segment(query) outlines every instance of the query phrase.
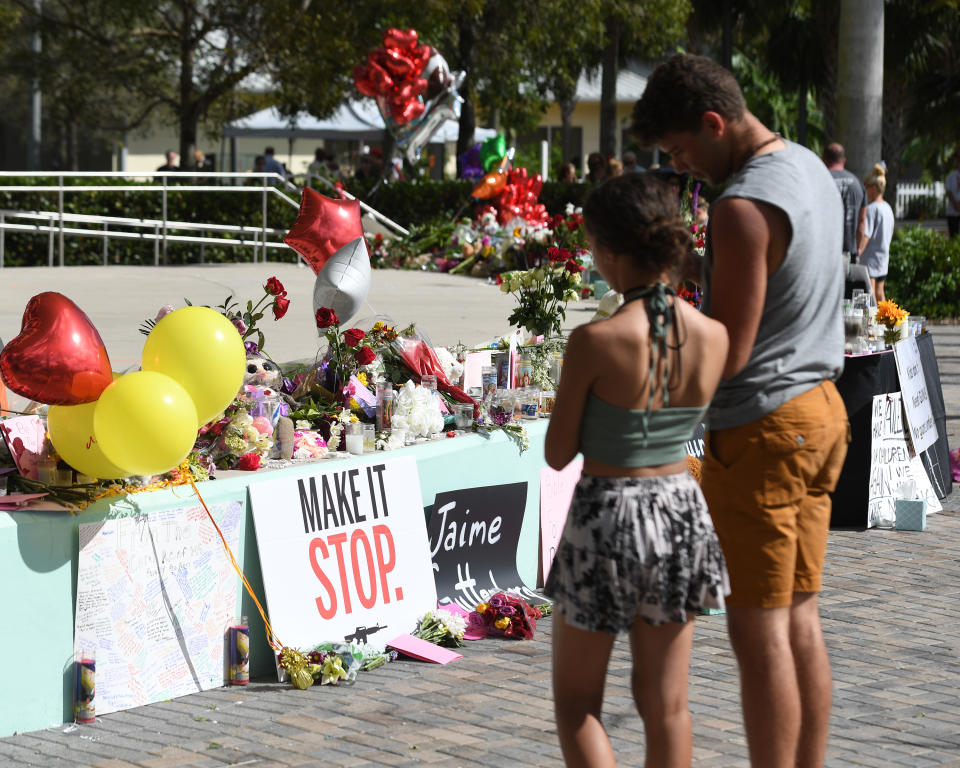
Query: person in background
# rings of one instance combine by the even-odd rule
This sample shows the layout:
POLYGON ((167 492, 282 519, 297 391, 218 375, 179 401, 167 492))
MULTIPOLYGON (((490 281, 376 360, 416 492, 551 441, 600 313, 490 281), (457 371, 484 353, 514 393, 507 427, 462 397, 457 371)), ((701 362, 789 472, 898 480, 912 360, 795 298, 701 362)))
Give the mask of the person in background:
POLYGON ((709 202, 703 199, 700 199, 697 205, 697 209, 695 219, 698 229, 702 227, 704 228, 707 226, 709 219, 709 202))
POLYGON ((557 181, 565 183, 576 183, 578 180, 574 164, 569 162, 561 165, 559 171, 557 181))
POLYGON ((889 250, 894 230, 894 214, 892 208, 883 198, 886 186, 886 172, 883 164, 877 164, 870 175, 864 181, 868 202, 866 210, 864 236, 864 246, 860 254, 859 262, 867 267, 874 296, 877 302, 886 300, 884 286, 888 270, 889 250))
POLYGON ((587 163, 588 172, 585 180, 592 184, 596 184, 604 180, 609 176, 607 159, 598 152, 593 152, 588 156, 587 163))
POLYGON ((264 168, 265 172, 278 174, 285 179, 287 178, 287 172, 285 166, 280 161, 276 160, 274 148, 271 145, 265 148, 264 154, 265 164, 264 168))
POLYGON ((842 206, 836 186, 821 160, 803 146, 783 140, 750 112, 733 74, 705 57, 682 54, 656 67, 633 111, 633 133, 645 145, 659 144, 677 169, 725 190, 712 202, 702 266, 703 311, 726 326, 730 343, 722 380, 708 411, 702 486, 725 556, 732 586, 727 602, 728 631, 739 666, 742 707, 751 764, 754 768, 823 768, 833 685, 817 605, 831 514, 831 497, 845 460, 849 429, 844 404, 834 384, 844 365, 842 241, 842 206))
POLYGON ((864 228, 866 209, 866 193, 860 180, 852 173, 845 169, 846 156, 843 146, 838 143, 827 144, 822 157, 823 161, 833 178, 841 197, 844 215, 843 226, 843 252, 852 256, 862 250, 864 243, 864 228))
POLYGON ((639 166, 636 154, 632 151, 628 151, 623 154, 622 160, 624 173, 639 172, 644 171, 643 167, 639 166))
POLYGON ((954 154, 954 168, 948 175, 945 183, 946 207, 946 217, 949 237, 957 237, 960 232, 960 150, 954 154))
POLYGON ((544 592, 556 601, 553 631, 553 686, 558 734, 567 766, 614 766, 614 754, 601 720, 604 686, 611 649, 618 634, 629 633, 633 660, 632 689, 646 737, 646 765, 671 768, 691 765, 692 729, 687 697, 689 663, 697 609, 721 607, 728 584, 721 550, 696 480, 687 471, 685 442, 699 423, 719 381, 728 352, 725 328, 675 297, 672 290, 692 243, 680 216, 677 200, 669 186, 646 174, 624 174, 594 188, 583 207, 586 230, 596 269, 625 302, 610 317, 576 328, 569 337, 556 402, 546 437, 546 462, 559 471, 581 451, 585 459, 544 592))
POLYGON ((623 163, 615 158, 610 158, 608 161, 608 174, 610 178, 622 175, 624 171, 623 163))
POLYGON ((166 163, 157 168, 157 172, 168 172, 179 171, 180 169, 178 165, 176 165, 177 153, 172 150, 167 150, 165 154, 166 158, 166 163))

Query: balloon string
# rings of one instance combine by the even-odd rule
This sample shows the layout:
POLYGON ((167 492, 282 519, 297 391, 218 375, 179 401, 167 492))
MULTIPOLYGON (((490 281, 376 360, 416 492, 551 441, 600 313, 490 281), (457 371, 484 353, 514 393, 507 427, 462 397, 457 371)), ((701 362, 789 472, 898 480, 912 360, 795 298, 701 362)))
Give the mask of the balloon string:
POLYGON ((220 528, 216 522, 192 478, 189 483, 221 539, 224 548, 235 570, 238 574, 247 592, 253 600, 263 620, 267 635, 267 642, 273 650, 278 652, 282 650, 283 646, 276 637, 275 633, 270 624, 265 611, 239 565, 220 528))

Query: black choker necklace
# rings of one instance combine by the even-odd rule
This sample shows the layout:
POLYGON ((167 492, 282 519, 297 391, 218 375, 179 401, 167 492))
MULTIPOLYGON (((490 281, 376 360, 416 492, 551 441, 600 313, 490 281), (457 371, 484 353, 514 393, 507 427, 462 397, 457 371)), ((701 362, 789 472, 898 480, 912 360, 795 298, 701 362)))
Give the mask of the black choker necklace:
POLYGON ((771 137, 755 145, 749 149, 746 158, 748 159, 754 156, 759 150, 768 145, 781 138, 779 133, 775 132, 771 137))

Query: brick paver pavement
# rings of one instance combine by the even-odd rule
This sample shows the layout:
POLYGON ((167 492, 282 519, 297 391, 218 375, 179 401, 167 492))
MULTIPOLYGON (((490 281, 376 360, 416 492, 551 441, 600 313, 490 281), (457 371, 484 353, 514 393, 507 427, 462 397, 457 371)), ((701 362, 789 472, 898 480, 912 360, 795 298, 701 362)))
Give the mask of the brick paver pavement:
MULTIPOLYGON (((362 675, 353 687, 318 687, 302 692, 268 679, 256 680, 247 689, 225 688, 101 717, 93 725, 56 727, 0 740, 0 766, 95 766, 101 768, 332 766, 487 766, 493 764, 535 766, 560 764, 550 696, 550 619, 544 619, 533 642, 478 641, 463 648, 464 658, 445 667, 404 660, 362 675)), ((930 518, 927 532, 834 530, 830 534, 821 607, 835 684, 828 763, 831 768, 851 766, 960 767, 960 492, 953 492, 942 513, 930 518)), ((691 669, 690 699, 695 731, 694 763, 698 768, 747 765, 735 667, 722 616, 698 617, 691 669)), ((643 729, 630 698, 628 646, 623 640, 615 646, 608 679, 604 720, 622 765, 643 764, 643 729)), ((956 445, 960 411, 960 328, 935 329, 952 445, 956 445)))

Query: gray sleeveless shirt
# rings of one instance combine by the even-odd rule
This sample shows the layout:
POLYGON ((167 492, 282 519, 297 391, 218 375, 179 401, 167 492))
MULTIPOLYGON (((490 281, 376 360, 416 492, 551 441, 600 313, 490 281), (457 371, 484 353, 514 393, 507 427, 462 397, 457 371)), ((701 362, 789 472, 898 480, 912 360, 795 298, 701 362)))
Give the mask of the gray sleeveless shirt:
MULTIPOLYGON (((722 380, 709 410, 707 422, 710 428, 721 429, 749 423, 778 408, 782 404, 829 379, 837 379, 843 368, 844 336, 841 307, 844 285, 842 250, 842 205, 835 183, 822 161, 806 148, 787 141, 785 149, 751 157, 733 177, 719 199, 734 197, 762 202, 782 210, 789 219, 791 230, 785 258, 779 268, 768 277, 766 295, 755 343, 746 366, 732 378, 722 380)), ((714 266, 709 225, 703 271, 704 311, 711 315, 711 285, 714 266)))

